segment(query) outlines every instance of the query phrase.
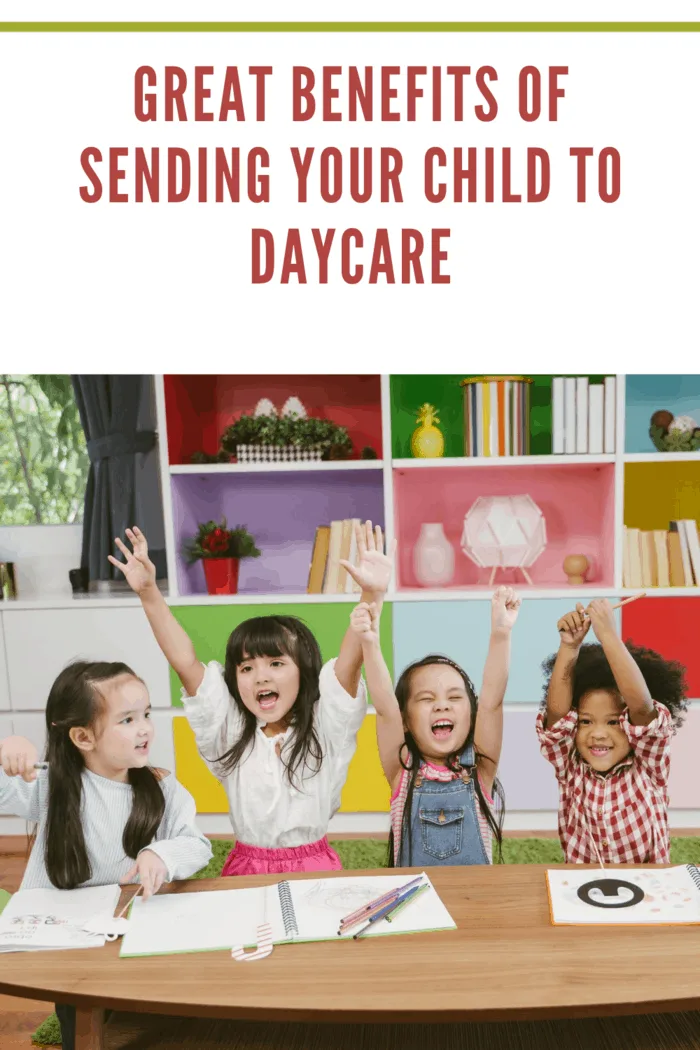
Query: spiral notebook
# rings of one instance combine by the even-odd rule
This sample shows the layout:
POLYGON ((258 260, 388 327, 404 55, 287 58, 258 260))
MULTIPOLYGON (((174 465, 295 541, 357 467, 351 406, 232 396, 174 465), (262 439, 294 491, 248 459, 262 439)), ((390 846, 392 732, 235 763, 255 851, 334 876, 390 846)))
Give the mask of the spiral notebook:
POLYGON ((667 868, 652 868, 630 869, 622 868, 574 870, 549 870, 546 872, 552 924, 597 925, 700 924, 700 871, 694 864, 667 868))
MULTIPOLYGON (((265 887, 215 891, 173 893, 153 898, 144 903, 140 897, 134 901, 129 916, 129 926, 120 948, 123 957, 223 950, 238 944, 252 948, 256 943, 258 925, 271 924, 274 944, 350 939, 353 931, 338 937, 339 920, 390 890, 405 885, 410 878, 405 875, 367 876, 285 881, 265 887)), ((366 935, 372 936, 456 929, 455 924, 427 876, 423 875, 429 889, 396 916, 392 923, 378 922, 366 935)))
POLYGON ((95 916, 112 917, 122 891, 117 884, 68 890, 38 888, 19 891, 10 897, 5 894, 0 900, 0 952, 57 950, 102 947, 105 943, 105 936, 84 931, 83 924, 95 916))

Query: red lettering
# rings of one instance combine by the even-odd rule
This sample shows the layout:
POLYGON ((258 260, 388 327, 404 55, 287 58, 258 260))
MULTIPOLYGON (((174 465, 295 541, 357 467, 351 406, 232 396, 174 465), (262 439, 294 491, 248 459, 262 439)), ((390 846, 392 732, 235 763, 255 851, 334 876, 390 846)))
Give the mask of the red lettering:
POLYGON ((269 169, 269 153, 264 147, 255 147, 249 151, 247 168, 248 188, 248 199, 254 203, 270 203, 270 174, 260 174, 259 168, 269 169))
POLYGON ((479 120, 486 122, 492 121, 497 116, 498 110, 497 100, 488 86, 486 80, 496 81, 498 77, 496 70, 490 66, 485 66, 478 69, 476 75, 476 84, 483 97, 488 104, 487 109, 480 105, 475 107, 475 114, 479 120))
POLYGON ((256 121, 260 122, 264 122, 266 118, 266 82, 265 78, 273 73, 273 68, 270 66, 254 66, 249 68, 249 74, 256 78, 256 121))
POLYGON ((341 240, 341 272, 344 282, 350 284, 357 284, 362 280, 363 272, 363 266, 359 264, 351 271, 350 244, 352 239, 357 247, 363 248, 363 236, 359 230, 352 228, 344 231, 341 240))
POLYGON ((427 67, 423 66, 407 66, 407 117, 408 121, 416 121, 416 100, 423 97, 424 93, 423 89, 418 87, 416 81, 416 77, 426 75, 427 71, 427 67))
POLYGON ((187 78, 183 69, 175 66, 166 66, 164 71, 165 75, 165 121, 174 121, 173 106, 177 109, 178 120, 187 121, 186 109, 183 96, 187 85, 187 78))
POLYGON ((288 285, 291 274, 296 274, 299 284, 307 284, 299 229, 288 229, 285 250, 280 279, 280 283, 288 285))
POLYGON ((454 119, 461 122, 464 118, 463 113, 463 91, 464 77, 470 74, 470 66, 448 66, 446 70, 448 75, 454 76, 454 119))
POLYGON ((586 158, 593 155, 593 149, 588 147, 572 147, 570 150, 570 155, 575 157, 577 162, 577 202, 582 203, 586 201, 586 158))
POLYGON ((438 203, 444 200, 446 195, 446 183, 440 182, 437 189, 435 187, 435 171, 434 173, 435 162, 441 167, 446 167, 446 155, 444 150, 439 147, 430 147, 425 154, 424 173, 424 191, 427 200, 432 203, 438 203))
POLYGON ((323 120, 331 122, 342 120, 342 114, 332 110, 332 100, 339 98, 339 89, 333 86, 332 78, 341 74, 342 70, 341 66, 323 66, 323 120))
POLYGON ((620 195, 620 155, 617 149, 611 147, 607 147, 600 151, 599 160, 599 195, 604 202, 609 203, 617 201, 620 195), (611 173, 609 183, 607 177, 608 159, 611 163, 610 168, 611 173))
POLYGON ((237 120, 241 121, 245 120, 245 115, 239 76, 237 67, 227 67, 222 92, 221 104, 219 114, 219 121, 227 121, 229 112, 235 112, 237 120))
POLYGON ((530 147, 527 152, 527 198, 528 202, 538 203, 546 199, 549 193, 550 185, 550 161, 547 151, 538 147, 530 147), (540 189, 536 190, 537 176, 537 163, 538 159, 540 163, 540 189))
POLYGON ((328 284, 328 258, 335 233, 335 229, 328 229, 324 240, 319 229, 312 229, 312 234, 318 257, 319 263, 319 284, 328 284))
POLYGON ((451 280, 450 275, 441 273, 441 263, 447 260, 448 256, 447 250, 443 250, 441 246, 441 240, 450 236, 450 229, 433 229, 431 232, 431 257, 432 269, 431 276, 433 284, 449 284, 451 280))
POLYGON ((403 159, 400 151, 390 147, 382 147, 380 156, 381 160, 380 167, 380 198, 383 203, 389 202, 389 190, 390 186, 394 201, 403 203, 403 198, 400 183, 400 177, 403 166, 403 159))
POLYGON ((400 114, 391 109, 391 100, 397 98, 398 93, 397 89, 391 86, 391 78, 400 73, 400 67, 396 66, 381 66, 381 119, 384 121, 400 121, 400 114))
POLYGON ((189 195, 191 182, 190 171, 190 158, 188 150, 178 147, 169 147, 168 152, 168 203, 178 203, 186 200, 189 195), (178 190, 178 166, 180 178, 180 187, 178 190))
POLYGON ((298 194, 297 198, 299 203, 306 203, 308 199, 307 192, 307 183, 309 170, 313 156, 314 148, 310 147, 305 150, 302 159, 298 147, 292 147, 291 151, 293 162, 297 176, 298 184, 298 194))
POLYGON ((125 176, 125 170, 119 167, 119 158, 128 156, 129 152, 127 147, 110 147, 109 172, 109 201, 117 203, 124 202, 128 202, 128 193, 123 193, 119 191, 119 183, 125 176))
POLYGON ((145 150, 138 146, 135 151, 135 179, 136 183, 135 198, 136 203, 142 203, 144 199, 144 182, 147 186, 149 197, 152 202, 160 202, 159 187, 159 147, 151 148, 151 160, 150 169, 146 159, 145 150))
POLYGON ((156 77, 155 70, 149 66, 141 66, 136 71, 134 79, 134 109, 137 119, 141 121, 154 121, 157 117, 157 107, 156 94, 151 92, 144 93, 144 85, 156 87, 156 77))
POLYGON ((350 67, 349 72, 348 94, 349 110, 349 119, 352 123, 357 120, 357 109, 358 101, 364 119, 371 122, 373 118, 373 69, 370 65, 364 69, 364 85, 361 81, 357 67, 350 67))
POLYGON ((337 147, 328 147, 322 151, 320 166, 320 196, 326 203, 336 203, 342 195, 342 153, 337 147), (331 180, 333 184, 331 189, 331 180))
POLYGON ((519 73, 519 112, 522 119, 528 122, 533 122, 539 118, 541 111, 541 76, 539 70, 533 66, 526 66, 519 73), (529 95, 533 98, 530 104, 529 95))
POLYGON ((102 155, 100 150, 94 147, 88 147, 82 151, 80 160, 82 168, 91 183, 92 191, 86 186, 81 186, 79 190, 80 196, 83 201, 89 203, 93 203, 99 201, 102 195, 102 185, 99 177, 94 170, 91 164, 93 160, 98 163, 102 161, 102 155))
POLYGON ((203 104, 205 99, 211 98, 211 89, 204 86, 204 77, 213 75, 214 71, 214 66, 196 66, 194 70, 195 88, 195 111, 194 120, 206 122, 214 120, 214 114, 204 110, 203 104))
POLYGON ((313 116, 315 111, 315 100, 313 94, 313 89, 315 82, 315 77, 311 68, 294 66, 292 78, 292 118, 294 122, 310 120, 313 116))
POLYGON ((265 229, 252 229, 251 268, 251 284, 269 283, 274 273, 274 239, 272 233, 265 229), (265 249, 265 267, 261 269, 261 247, 264 243, 265 249))
POLYGON ((395 284, 395 279, 389 241, 388 230, 380 227, 376 232, 375 240, 370 269, 369 284, 376 284, 380 273, 385 274, 387 284, 395 284))
POLYGON ((424 246, 424 238, 419 231, 411 229, 402 229, 402 284, 411 284, 411 271, 412 269, 416 283, 424 283, 424 279, 420 259, 424 246))
POLYGON ((549 68, 549 121, 557 121, 558 117, 558 104, 557 100, 565 96, 565 90, 558 85, 558 77, 561 75, 568 75, 568 66, 554 66, 549 68))

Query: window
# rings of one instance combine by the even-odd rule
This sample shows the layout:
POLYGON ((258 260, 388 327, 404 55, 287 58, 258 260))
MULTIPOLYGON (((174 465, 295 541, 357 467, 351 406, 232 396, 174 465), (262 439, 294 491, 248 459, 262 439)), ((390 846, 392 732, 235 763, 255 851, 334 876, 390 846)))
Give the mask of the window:
POLYGON ((75 523, 82 519, 84 497, 89 465, 85 439, 69 375, 0 375, 0 526, 75 523))

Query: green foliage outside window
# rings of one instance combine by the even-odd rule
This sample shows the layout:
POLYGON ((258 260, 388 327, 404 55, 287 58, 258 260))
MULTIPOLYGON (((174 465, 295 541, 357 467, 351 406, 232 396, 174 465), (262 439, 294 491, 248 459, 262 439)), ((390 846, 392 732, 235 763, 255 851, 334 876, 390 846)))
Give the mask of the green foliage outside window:
POLYGON ((69 375, 0 375, 0 525, 63 524, 79 522, 82 518, 84 496, 89 466, 85 440, 69 375))

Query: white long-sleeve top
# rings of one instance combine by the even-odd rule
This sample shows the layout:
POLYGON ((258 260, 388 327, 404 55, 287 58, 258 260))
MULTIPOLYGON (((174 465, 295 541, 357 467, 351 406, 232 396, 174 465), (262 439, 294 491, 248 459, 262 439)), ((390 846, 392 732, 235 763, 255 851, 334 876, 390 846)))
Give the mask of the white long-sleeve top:
MULTIPOLYGON (((84 886, 108 885, 118 883, 134 864, 134 859, 126 856, 122 843, 123 833, 132 808, 132 789, 130 784, 109 780, 85 769, 82 774, 81 812, 85 842, 92 872, 90 880, 84 886)), ((159 782, 166 801, 164 814, 153 841, 148 847, 162 859, 167 869, 167 881, 188 878, 207 865, 212 855, 211 844, 195 825, 195 802, 189 793, 171 773, 159 782)), ((48 888, 52 886, 44 861, 45 830, 48 807, 49 774, 41 770, 33 783, 27 783, 20 777, 9 777, 0 768, 0 813, 15 815, 38 824, 36 840, 32 849, 20 889, 48 888)))
POLYGON ((320 676, 320 697, 316 705, 314 723, 323 754, 320 770, 313 775, 306 769, 295 771, 295 786, 290 785, 285 766, 274 747, 281 741, 281 758, 287 757, 294 730, 291 726, 278 737, 267 737, 263 730, 265 723, 259 720, 251 746, 232 774, 224 774, 217 760, 241 737, 245 719, 227 689, 222 665, 214 660, 206 665, 204 677, 196 695, 190 698, 183 689, 184 708, 200 753, 227 793, 230 817, 236 838, 247 845, 268 848, 285 848, 310 844, 326 836, 329 821, 340 806, 341 791, 346 779, 349 764, 356 748, 357 733, 367 712, 366 688, 362 679, 357 696, 351 697, 337 681, 334 659, 323 666, 320 676))

